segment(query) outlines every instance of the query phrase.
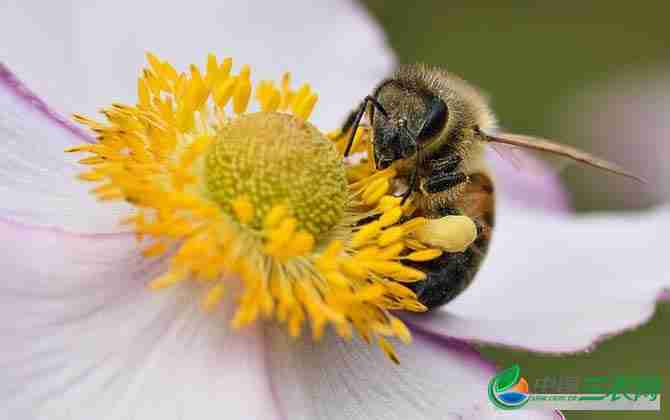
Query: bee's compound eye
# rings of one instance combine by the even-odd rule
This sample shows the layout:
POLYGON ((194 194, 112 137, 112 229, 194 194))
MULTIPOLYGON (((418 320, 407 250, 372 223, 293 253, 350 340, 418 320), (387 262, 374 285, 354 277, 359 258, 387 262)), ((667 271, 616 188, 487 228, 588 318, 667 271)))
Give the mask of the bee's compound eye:
POLYGON ((440 133, 440 131, 444 128, 447 121, 449 112, 446 103, 441 99, 437 97, 433 97, 429 104, 429 107, 425 117, 424 123, 419 134, 419 139, 425 140, 433 137, 440 133))

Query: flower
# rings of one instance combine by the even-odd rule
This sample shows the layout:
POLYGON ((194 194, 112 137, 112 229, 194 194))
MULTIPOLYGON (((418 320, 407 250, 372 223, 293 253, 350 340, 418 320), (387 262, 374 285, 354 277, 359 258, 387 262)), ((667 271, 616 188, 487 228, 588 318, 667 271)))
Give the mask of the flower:
MULTIPOLYGON (((0 332, 6 341, 0 351, 1 379, 0 407, 13 418, 221 418, 380 418, 491 417, 499 415, 486 399, 486 385, 494 369, 460 339, 490 342, 548 352, 582 351, 601 337, 643 323, 652 313, 656 297, 669 282, 663 263, 647 256, 649 247, 662 245, 658 232, 670 225, 668 208, 636 216, 614 214, 585 217, 549 214, 512 205, 511 195, 501 197, 498 225, 489 258, 471 288, 447 307, 426 317, 407 317, 415 342, 395 348, 402 363, 397 366, 357 340, 349 342, 329 333, 318 343, 306 336, 295 340, 272 324, 257 323, 235 332, 215 318, 232 317, 234 306, 226 298, 210 313, 203 312, 190 284, 181 284, 156 294, 144 285, 165 271, 165 264, 142 258, 133 235, 117 231, 116 222, 130 210, 125 206, 101 205, 92 200, 84 183, 70 183, 82 166, 63 158, 63 149, 91 139, 55 114, 3 66, 0 88, 0 147, 2 151, 0 227, 6 251, 0 260, 5 280, 0 283, 0 303, 3 311, 0 332)), ((291 67, 306 71, 315 64, 309 79, 323 77, 317 126, 335 125, 345 107, 351 106, 391 66, 377 35, 358 8, 346 3, 330 5, 301 3, 299 15, 284 12, 285 5, 249 20, 246 5, 214 3, 206 6, 190 2, 191 15, 173 5, 173 13, 142 3, 118 9, 135 13, 122 13, 124 30, 142 40, 124 43, 154 49, 166 57, 188 58, 205 41, 226 44, 213 28, 233 29, 253 22, 278 23, 287 28, 305 27, 296 35, 274 29, 245 52, 280 63, 284 49, 306 57, 304 68, 296 59, 291 67), (174 31, 189 16, 197 16, 199 22, 187 31, 174 31), (145 18, 160 13, 162 25, 145 25, 145 18), (175 53, 152 47, 162 42, 175 53), (315 37, 302 35, 316 24, 315 37)), ((86 111, 86 107, 67 107, 67 102, 89 90, 93 103, 109 101, 111 93, 95 100, 96 85, 134 67, 117 56, 135 48, 119 48, 119 31, 104 31, 103 24, 116 25, 117 3, 81 9, 99 37, 81 36, 64 24, 77 40, 92 41, 85 67, 111 73, 79 91, 76 83, 45 85, 61 72, 52 69, 50 80, 30 65, 30 43, 54 45, 60 38, 35 35, 7 54, 8 65, 20 67, 37 89, 58 98, 65 110, 86 111)), ((533 191, 535 200, 555 206, 557 198, 548 196, 522 172, 514 172, 498 181, 501 191, 533 191)), ((45 13, 31 14, 25 7, 12 12, 14 38, 45 13)), ((550 417, 552 413, 521 410, 511 416, 550 417)), ((229 44, 255 42, 248 39, 228 39, 229 44)), ((84 72, 72 72, 73 80, 84 79, 84 72)), ((58 49, 44 48, 46 55, 58 49)))
MULTIPOLYGON (((191 64, 189 73, 178 73, 172 65, 148 53, 149 64, 138 80, 138 103, 134 106, 115 104, 102 111, 108 122, 100 123, 78 114, 75 118, 96 133, 96 142, 68 148, 67 152, 85 152, 91 155, 78 162, 91 168, 79 174, 81 180, 100 183, 92 191, 100 201, 124 200, 137 210, 125 219, 140 240, 151 238, 141 253, 146 257, 166 256, 168 269, 149 283, 151 289, 164 289, 188 279, 211 285, 201 300, 204 310, 213 310, 223 298, 232 276, 240 279, 244 289, 231 325, 236 328, 255 322, 261 316, 285 322, 291 336, 298 337, 306 319, 310 321, 313 337, 319 341, 329 323, 340 336, 350 340, 354 331, 367 342, 374 341, 394 362, 399 362, 387 336, 409 343, 411 339, 406 326, 390 310, 422 312, 428 310, 404 284, 424 280, 426 273, 404 264, 408 261, 430 261, 444 252, 465 249, 476 237, 474 223, 463 216, 450 225, 453 249, 436 249, 421 240, 429 226, 427 218, 412 216, 413 207, 389 193, 395 170, 374 171, 369 161, 345 166, 343 154, 350 133, 334 132, 327 137, 307 121, 318 99, 307 83, 293 91, 288 72, 282 78, 280 88, 267 79, 252 87, 249 65, 243 66, 238 75, 230 74, 234 63, 230 57, 219 62, 214 54, 208 55, 206 72, 191 64), (252 88, 261 111, 248 113, 252 88)), ((370 144, 368 130, 360 129, 353 151, 364 151, 370 144)))

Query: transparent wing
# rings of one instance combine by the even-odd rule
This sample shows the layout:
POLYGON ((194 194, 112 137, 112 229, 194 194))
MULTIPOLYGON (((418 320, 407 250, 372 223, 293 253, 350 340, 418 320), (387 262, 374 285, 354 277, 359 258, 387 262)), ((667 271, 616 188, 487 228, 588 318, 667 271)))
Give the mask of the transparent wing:
POLYGON ((502 132, 500 133, 484 133, 487 141, 494 143, 498 143, 521 147, 550 153, 556 155, 566 157, 575 161, 613 173, 634 179, 640 182, 647 182, 642 178, 629 172, 615 164, 575 148, 569 146, 558 144, 546 139, 530 136, 502 132))

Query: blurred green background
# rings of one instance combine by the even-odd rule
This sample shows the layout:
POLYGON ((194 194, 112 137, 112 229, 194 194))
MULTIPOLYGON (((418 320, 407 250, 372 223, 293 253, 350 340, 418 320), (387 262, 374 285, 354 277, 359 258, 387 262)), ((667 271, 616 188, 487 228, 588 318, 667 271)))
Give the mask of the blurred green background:
MULTIPOLYGON (((608 80, 611 76, 633 67, 670 67, 670 25, 668 21, 670 1, 609 2, 600 1, 586 2, 577 1, 547 2, 518 1, 505 5, 498 1, 480 1, 476 2, 433 0, 413 3, 378 0, 364 0, 370 11, 385 29, 391 46, 403 63, 422 62, 443 66, 481 87, 492 96, 495 111, 506 129, 552 137, 589 149, 588 138, 565 139, 560 121, 555 120, 556 106, 585 87, 608 80)), ((607 340, 590 352, 573 356, 545 356, 483 347, 481 353, 505 367, 518 362, 532 387, 536 378, 548 376, 645 375, 662 375, 664 396, 670 397, 670 303, 660 304, 653 320, 641 328, 607 340)), ((573 204, 578 211, 622 208, 626 200, 617 199, 617 191, 597 191, 579 181, 589 174, 582 168, 572 166, 561 174, 573 195, 573 204)), ((660 412, 565 412, 567 419, 649 419, 670 418, 670 409, 660 412)))

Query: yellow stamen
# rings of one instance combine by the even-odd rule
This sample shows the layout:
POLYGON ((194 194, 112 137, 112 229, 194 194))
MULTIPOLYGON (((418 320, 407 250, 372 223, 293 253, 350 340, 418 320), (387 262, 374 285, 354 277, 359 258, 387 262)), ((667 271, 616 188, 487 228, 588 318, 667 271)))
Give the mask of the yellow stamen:
MULTIPOLYGON (((79 161, 88 168, 78 179, 99 184, 91 191, 99 200, 124 200, 138 210, 122 222, 133 228, 138 240, 151 240, 142 250, 143 256, 168 258, 168 269, 149 283, 151 290, 167 288, 185 280, 207 283, 208 287, 199 304, 209 312, 221 304, 230 279, 238 279, 242 288, 231 324, 238 329, 261 318, 273 318, 286 325, 289 336, 298 337, 308 322, 314 339, 321 339, 329 323, 342 338, 350 339, 355 332, 367 342, 377 342, 388 357, 397 362, 397 357, 387 337, 410 343, 410 332, 400 320, 391 315, 390 310, 426 311, 412 290, 401 284, 423 280, 426 273, 405 265, 403 261, 425 261, 438 257, 442 251, 425 243, 428 220, 412 216, 412 203, 400 204, 400 198, 390 196, 396 169, 377 171, 368 162, 346 165, 342 155, 348 133, 337 133, 327 137, 307 121, 319 98, 307 83, 292 91, 289 72, 277 83, 263 80, 252 88, 251 67, 245 66, 234 76, 231 58, 219 62, 214 54, 208 54, 204 71, 193 65, 180 74, 171 65, 148 52, 148 64, 137 82, 138 101, 135 106, 114 104, 102 111, 107 120, 104 124, 76 114, 75 119, 95 132, 98 143, 71 147, 67 151, 91 154, 79 161), (251 92, 261 112, 247 113, 252 97, 251 92)), ((370 149, 371 130, 363 126, 356 136, 355 152, 370 149)), ((466 221, 451 219, 449 226, 463 238, 469 232, 466 221)))
POLYGON ((415 261, 427 261, 432 260, 442 255, 443 251, 439 249, 424 249, 426 250, 416 251, 411 253, 404 257, 404 259, 415 261))
POLYGON ((182 271, 169 271, 169 272, 154 279, 149 285, 150 288, 155 289, 160 289, 172 286, 185 278, 186 274, 182 271))
POLYGON ((254 216, 254 207, 247 197, 242 196, 233 200, 231 204, 234 212, 240 222, 244 224, 247 224, 251 222, 254 216))
POLYGON ((225 291, 225 285, 222 281, 210 289, 202 301, 202 306, 204 310, 210 311, 214 309, 220 302, 223 299, 225 291))

